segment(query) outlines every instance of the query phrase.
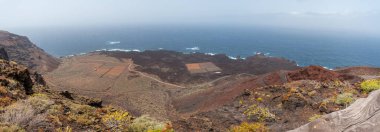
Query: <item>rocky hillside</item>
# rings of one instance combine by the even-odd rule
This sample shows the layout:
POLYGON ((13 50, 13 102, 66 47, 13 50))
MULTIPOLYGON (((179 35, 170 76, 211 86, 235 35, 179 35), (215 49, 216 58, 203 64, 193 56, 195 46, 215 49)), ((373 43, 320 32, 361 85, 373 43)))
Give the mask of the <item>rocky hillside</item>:
POLYGON ((79 96, 66 91, 64 92, 53 92, 46 86, 43 78, 38 74, 30 74, 28 69, 26 67, 19 65, 12 61, 0 60, 0 132, 26 131, 66 131, 68 132, 75 131, 145 131, 149 130, 156 131, 172 131, 170 122, 161 122, 155 119, 145 115, 137 118, 132 117, 128 112, 123 110, 114 108, 110 106, 102 106, 102 101, 98 99, 93 99, 82 96, 79 96))
POLYGON ((4 48, 8 55, 9 59, 16 62, 26 66, 32 70, 37 72, 44 73, 52 70, 58 67, 59 63, 59 61, 55 58, 45 52, 34 44, 26 37, 17 35, 4 31, 0 31, 0 49, 4 48))
MULTIPOLYGON (((216 96, 213 94, 204 95, 210 98, 205 100, 201 107, 209 107, 220 102, 220 100, 232 100, 231 102, 215 109, 211 109, 207 111, 197 113, 187 117, 173 121, 173 125, 176 130, 185 131, 226 131, 230 130, 237 131, 282 131, 291 130, 317 119, 323 115, 343 109, 349 106, 355 99, 362 98, 367 96, 367 91, 360 85, 364 79, 356 75, 328 70, 318 66, 310 66, 298 70, 274 72, 251 79, 238 84, 234 84, 234 91, 226 92, 222 95, 216 96), (244 89, 237 97, 231 95, 235 92, 244 89)), ((183 107, 187 103, 181 104, 178 103, 179 108, 183 107)), ((310 126, 306 126, 300 131, 310 128, 310 126)), ((190 107, 195 104, 187 104, 186 107, 190 107)), ((324 131, 335 130, 326 128, 324 131)), ((198 95, 198 98, 207 98, 198 95)), ((370 107, 371 111, 376 109, 370 107)), ((346 120, 340 120, 341 123, 346 120)))

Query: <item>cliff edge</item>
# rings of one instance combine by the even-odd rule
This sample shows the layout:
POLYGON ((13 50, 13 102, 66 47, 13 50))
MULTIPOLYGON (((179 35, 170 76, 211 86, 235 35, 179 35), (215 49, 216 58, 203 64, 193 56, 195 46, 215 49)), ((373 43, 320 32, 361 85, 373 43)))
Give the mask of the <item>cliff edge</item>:
POLYGON ((47 53, 42 49, 38 47, 30 41, 27 37, 14 34, 4 31, 0 31, 0 48, 2 53, 6 52, 9 60, 14 61, 23 65, 27 66, 30 70, 35 71, 42 73, 48 72, 58 67, 60 61, 47 53))

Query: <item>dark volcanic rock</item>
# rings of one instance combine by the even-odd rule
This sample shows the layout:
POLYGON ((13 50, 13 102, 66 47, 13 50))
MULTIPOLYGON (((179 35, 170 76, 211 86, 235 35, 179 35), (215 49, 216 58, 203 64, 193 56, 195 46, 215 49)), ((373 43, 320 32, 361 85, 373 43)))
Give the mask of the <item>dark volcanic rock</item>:
POLYGON ((9 60, 11 60, 26 66, 32 70, 37 71, 42 73, 50 71, 58 67, 59 63, 59 61, 55 58, 48 54, 43 50, 38 47, 31 42, 30 41, 27 37, 21 36, 16 35, 8 32, 2 31, 0 31, 0 47, 4 48, 7 53, 9 57, 9 60))
MULTIPOLYGON (((0 77, 9 78, 10 78, 21 83, 23 87, 22 91, 25 91, 25 94, 32 94, 33 92, 32 88, 33 86, 33 82, 31 78, 30 79, 30 74, 27 68, 16 64, 16 63, 3 60, 0 60, 0 77)), ((5 83, 5 85, 12 83, 8 80, 9 83, 5 83)))
POLYGON ((193 53, 187 54, 179 52, 162 50, 154 51, 148 51, 141 52, 100 52, 103 54, 114 57, 119 58, 131 58, 135 64, 139 65, 138 70, 148 73, 157 75, 163 80, 173 83, 197 83, 210 81, 214 79, 228 75, 234 75, 244 73, 258 75, 280 70, 294 70, 299 68, 294 61, 290 61, 286 59, 282 58, 271 57, 265 56, 260 54, 249 57, 246 59, 230 59, 226 54, 209 55, 202 53, 193 53), (191 74, 187 71, 186 64, 191 63, 201 63, 204 62, 212 62, 218 67, 222 69, 222 72, 217 74, 213 73, 195 74, 191 74))
POLYGON ((4 48, 0 48, 0 59, 6 60, 10 60, 9 59, 8 55, 4 48))

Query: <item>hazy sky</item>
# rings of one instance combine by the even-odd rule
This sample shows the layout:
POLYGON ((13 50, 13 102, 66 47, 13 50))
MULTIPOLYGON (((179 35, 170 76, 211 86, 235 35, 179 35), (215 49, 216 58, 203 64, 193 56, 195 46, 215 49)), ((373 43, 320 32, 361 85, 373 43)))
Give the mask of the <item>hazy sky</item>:
POLYGON ((94 26, 127 25, 162 24, 170 24, 219 25, 263 26, 282 27, 308 29, 325 29, 354 31, 366 33, 380 33, 380 0, 0 0, 0 29, 30 27, 76 26, 94 26))

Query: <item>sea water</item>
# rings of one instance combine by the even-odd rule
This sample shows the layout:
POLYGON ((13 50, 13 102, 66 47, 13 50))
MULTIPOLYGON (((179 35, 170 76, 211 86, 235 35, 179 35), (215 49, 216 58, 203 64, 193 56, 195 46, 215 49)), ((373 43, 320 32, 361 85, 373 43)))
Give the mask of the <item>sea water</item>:
POLYGON ((221 53, 226 54, 232 58, 239 56, 244 57, 253 55, 260 52, 268 56, 281 57, 296 61, 300 66, 315 65, 319 65, 330 68, 349 66, 376 66, 380 67, 380 39, 375 37, 370 37, 363 35, 357 35, 353 33, 337 32, 325 32, 305 31, 286 29, 268 28, 246 27, 233 27, 183 26, 119 26, 117 27, 97 27, 75 28, 47 28, 19 29, 12 31, 18 34, 27 36, 36 44, 47 52, 57 57, 84 53, 99 50, 124 51, 164 50, 173 50, 183 52, 199 52, 206 53, 211 55, 221 53))

